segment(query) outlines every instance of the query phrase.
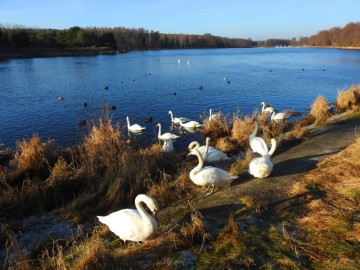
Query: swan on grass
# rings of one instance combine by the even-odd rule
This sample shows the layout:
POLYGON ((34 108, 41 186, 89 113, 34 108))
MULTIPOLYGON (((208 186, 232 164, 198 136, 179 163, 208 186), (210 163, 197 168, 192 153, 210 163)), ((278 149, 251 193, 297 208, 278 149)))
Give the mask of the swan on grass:
POLYGON ((148 195, 143 194, 139 194, 135 199, 135 204, 137 209, 123 209, 112 213, 106 216, 97 216, 100 222, 108 226, 110 230, 125 242, 128 240, 130 241, 141 242, 151 239, 157 228, 156 216, 159 209, 158 203, 155 199, 148 195), (144 202, 151 211, 153 215, 152 217, 144 208, 143 204, 144 202))
POLYGON ((253 175, 255 177, 259 178, 263 178, 268 177, 271 173, 273 168, 273 164, 270 160, 271 155, 273 154, 276 148, 276 141, 275 139, 271 139, 271 148, 267 154, 261 157, 258 157, 251 160, 249 164, 249 174, 253 175))
POLYGON ((273 110, 276 110, 272 107, 271 106, 271 105, 264 103, 266 102, 261 102, 262 108, 261 112, 264 113, 271 114, 273 110))
POLYGON ((168 133, 161 134, 161 125, 159 122, 157 125, 158 128, 159 126, 158 139, 163 141, 174 140, 180 137, 181 136, 176 135, 172 133, 166 132, 168 133))
POLYGON ((146 128, 141 126, 137 124, 130 125, 130 121, 128 116, 126 117, 127 121, 127 127, 129 131, 137 133, 135 132, 141 132, 145 130, 146 128))
POLYGON ((202 186, 207 186, 205 193, 206 195, 210 195, 214 192, 215 186, 222 186, 229 185, 233 180, 238 178, 238 176, 233 176, 228 172, 219 168, 210 166, 203 167, 204 161, 201 155, 198 150, 195 148, 190 151, 189 155, 197 155, 199 163, 195 168, 190 171, 189 175, 191 180, 196 184, 202 186), (212 192, 206 193, 210 187, 212 187, 212 192))
POLYGON ((213 163, 230 159, 226 154, 215 148, 209 145, 210 139, 208 136, 206 139, 206 145, 204 146, 200 146, 200 144, 196 141, 190 143, 188 148, 190 151, 194 148, 196 148, 199 152, 203 158, 205 162, 213 163))
POLYGON ((172 123, 176 124, 180 124, 182 122, 189 122, 190 120, 190 119, 183 117, 173 117, 173 115, 172 111, 169 111, 168 115, 169 114, 171 115, 171 119, 172 123))
POLYGON ((173 140, 169 139, 171 140, 165 141, 164 142, 161 150, 165 152, 173 152, 174 150, 173 144, 173 140))
POLYGON ((256 120, 255 122, 255 127, 254 131, 250 134, 249 139, 249 143, 251 148, 254 153, 258 153, 262 156, 264 156, 268 154, 269 150, 268 146, 263 138, 259 137, 256 136, 258 129, 258 124, 256 120))

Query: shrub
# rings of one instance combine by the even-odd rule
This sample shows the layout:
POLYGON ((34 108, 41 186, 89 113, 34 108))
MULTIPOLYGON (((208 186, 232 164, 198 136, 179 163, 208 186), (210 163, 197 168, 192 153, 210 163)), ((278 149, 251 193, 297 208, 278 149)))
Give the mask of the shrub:
POLYGON ((315 125, 317 125, 325 123, 327 119, 331 116, 331 108, 326 98, 320 95, 321 96, 318 96, 314 102, 311 107, 310 116, 311 114, 314 118, 315 116, 315 125))
POLYGON ((349 110, 354 110, 356 111, 360 110, 360 85, 356 85, 358 86, 351 86, 348 90, 340 91, 339 90, 338 95, 335 103, 338 112, 341 112, 349 110))
POLYGON ((37 172, 45 168, 46 170, 49 163, 49 161, 52 155, 51 150, 52 141, 50 139, 46 142, 41 142, 41 138, 35 133, 32 138, 28 140, 24 139, 16 142, 17 148, 15 155, 15 160, 17 161, 18 167, 22 172, 37 172))

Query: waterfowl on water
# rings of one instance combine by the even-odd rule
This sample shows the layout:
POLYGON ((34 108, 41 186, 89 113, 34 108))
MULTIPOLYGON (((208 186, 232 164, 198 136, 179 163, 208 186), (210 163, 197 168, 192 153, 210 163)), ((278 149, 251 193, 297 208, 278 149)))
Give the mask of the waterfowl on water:
POLYGON ((141 126, 137 124, 130 125, 130 121, 128 116, 126 117, 127 123, 127 127, 129 131, 134 132, 141 132, 147 128, 141 126))
POLYGON ((269 114, 275 109, 269 104, 264 103, 266 102, 261 102, 262 108, 261 112, 264 113, 269 113, 269 114))
POLYGON ((186 122, 190 121, 190 119, 183 117, 173 117, 173 115, 172 111, 169 111, 168 114, 170 114, 172 123, 176 124, 180 124, 182 122, 186 122))
POLYGON ((159 123, 158 122, 157 127, 159 127, 158 139, 162 140, 163 141, 174 140, 180 137, 181 136, 176 135, 172 133, 166 132, 168 133, 161 134, 161 124, 159 123))

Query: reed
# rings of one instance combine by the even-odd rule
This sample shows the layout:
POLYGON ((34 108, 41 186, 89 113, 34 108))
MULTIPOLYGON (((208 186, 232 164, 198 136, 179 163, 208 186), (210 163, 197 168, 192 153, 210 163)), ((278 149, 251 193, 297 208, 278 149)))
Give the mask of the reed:
POLYGON ((315 125, 317 125, 324 124, 328 118, 332 115, 331 111, 331 107, 330 107, 328 102, 326 98, 320 95, 321 96, 318 96, 311 106, 310 116, 311 114, 315 119, 315 125))
POLYGON ((360 109, 360 85, 354 85, 349 88, 349 89, 341 91, 338 91, 338 93, 337 98, 335 103, 337 111, 338 112, 342 112, 351 110, 352 111, 359 111, 360 109))

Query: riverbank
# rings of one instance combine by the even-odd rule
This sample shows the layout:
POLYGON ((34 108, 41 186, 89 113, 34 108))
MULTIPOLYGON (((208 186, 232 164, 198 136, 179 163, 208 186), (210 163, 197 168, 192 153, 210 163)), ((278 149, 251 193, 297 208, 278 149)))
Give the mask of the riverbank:
POLYGON ((119 53, 117 50, 107 47, 101 47, 97 48, 92 48, 32 48, 10 49, 0 49, 0 60, 17 59, 35 58, 48 57, 57 57, 78 56, 85 56, 108 55, 113 55, 119 53))

